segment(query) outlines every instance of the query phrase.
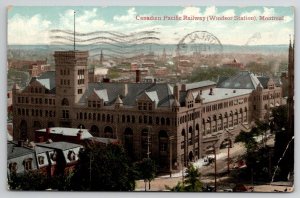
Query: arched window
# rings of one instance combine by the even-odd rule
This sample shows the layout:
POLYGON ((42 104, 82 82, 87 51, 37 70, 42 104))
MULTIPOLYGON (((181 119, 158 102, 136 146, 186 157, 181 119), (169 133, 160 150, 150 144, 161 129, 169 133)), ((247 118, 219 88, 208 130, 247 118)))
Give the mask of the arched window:
POLYGON ((99 129, 96 125, 92 125, 90 130, 92 135, 95 137, 99 137, 99 129))
POLYGON ((163 116, 161 119, 161 125, 165 125, 165 118, 163 116))
POLYGON ((130 117, 131 116, 127 115, 127 123, 130 123, 130 117))
POLYGON ((104 133, 106 138, 113 138, 113 131, 111 127, 110 126, 106 126, 104 129, 104 133))
POLYGON ((166 118, 166 125, 169 126, 170 126, 170 119, 168 118, 166 118))
POLYGON ((69 106, 69 102, 67 98, 63 98, 62 102, 61 103, 62 106, 69 106))
POLYGON ((133 131, 132 129, 128 127, 128 128, 125 129, 124 134, 124 147, 127 152, 129 157, 133 158, 134 153, 133 144, 133 131))

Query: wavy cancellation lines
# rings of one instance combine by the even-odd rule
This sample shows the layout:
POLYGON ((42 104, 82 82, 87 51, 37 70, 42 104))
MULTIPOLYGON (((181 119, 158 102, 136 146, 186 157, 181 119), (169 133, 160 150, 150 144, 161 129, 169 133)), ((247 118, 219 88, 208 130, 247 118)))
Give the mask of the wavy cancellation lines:
MULTIPOLYGON (((149 30, 151 31, 142 31, 129 33, 127 34, 115 31, 97 31, 85 33, 77 32, 76 30, 75 35, 76 49, 89 50, 91 57, 96 56, 101 56, 102 52, 104 56, 116 59, 130 59, 135 57, 139 57, 144 55, 151 54, 154 46, 159 44, 160 40, 158 36, 159 32, 149 30)), ((51 45, 58 45, 60 49, 64 50, 69 49, 73 45, 74 39, 74 31, 68 30, 53 29, 50 32, 51 45)))

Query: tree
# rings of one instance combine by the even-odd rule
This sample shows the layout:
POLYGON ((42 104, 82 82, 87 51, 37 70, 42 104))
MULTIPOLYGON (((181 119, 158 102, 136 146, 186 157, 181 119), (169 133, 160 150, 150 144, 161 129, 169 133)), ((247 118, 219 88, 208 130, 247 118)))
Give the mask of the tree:
POLYGON ((198 169, 193 166, 194 165, 189 165, 188 169, 186 171, 186 175, 184 179, 184 183, 180 182, 176 183, 178 184, 172 188, 168 187, 170 186, 165 186, 166 188, 167 189, 171 191, 182 192, 201 192, 202 190, 202 183, 200 180, 201 175, 198 169))
POLYGON ((93 146, 92 148, 88 148, 80 153, 80 159, 75 172, 71 180, 71 190, 79 190, 83 191, 87 190, 92 191, 130 191, 134 190, 135 186, 135 180, 133 172, 132 167, 129 162, 126 154, 122 146, 118 144, 108 144, 106 147, 98 145, 93 146))
POLYGON ((185 182, 186 186, 185 187, 186 191, 193 192, 197 192, 202 191, 202 183, 200 181, 200 177, 201 175, 197 168, 196 168, 192 165, 190 165, 186 171, 187 175, 186 173, 185 182))
POLYGON ((135 166, 139 176, 142 179, 144 179, 145 185, 145 192, 146 190, 146 183, 148 180, 149 184, 149 189, 151 188, 150 184, 151 182, 155 177, 157 169, 157 168, 155 163, 156 162, 149 158, 144 158, 143 160, 136 163, 135 166))
POLYGON ((31 171, 21 174, 12 174, 8 182, 9 188, 11 190, 45 190, 48 188, 50 188, 50 184, 47 179, 47 178, 44 174, 40 173, 37 171, 31 171))

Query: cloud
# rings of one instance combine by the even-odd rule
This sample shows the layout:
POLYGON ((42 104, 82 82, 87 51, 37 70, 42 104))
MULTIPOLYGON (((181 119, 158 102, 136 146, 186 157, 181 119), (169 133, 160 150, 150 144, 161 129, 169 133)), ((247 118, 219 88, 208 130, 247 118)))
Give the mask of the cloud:
POLYGON ((113 20, 119 22, 127 22, 135 20, 135 18, 137 14, 137 13, 134 7, 127 10, 127 15, 117 15, 113 17, 113 20))
POLYGON ((48 35, 48 31, 52 23, 48 20, 42 18, 40 14, 33 15, 32 17, 24 16, 19 14, 15 14, 12 18, 8 20, 8 44, 30 44, 43 43, 47 43, 49 38, 48 35))
POLYGON ((201 16, 200 9, 199 7, 186 7, 181 11, 176 14, 180 16, 186 15, 201 16))
MULTIPOLYGON (((76 19, 75 17, 76 23, 76 31, 81 32, 89 32, 102 30, 106 25, 109 26, 104 20, 100 19, 98 15, 97 14, 97 8, 92 8, 94 9, 80 11, 76 11, 76 19)), ((66 10, 64 13, 59 15, 59 23, 57 28, 65 30, 73 30, 74 26, 74 10, 66 10)))
POLYGON ((215 15, 217 14, 217 8, 214 6, 209 6, 211 7, 207 7, 204 13, 204 16, 215 15))

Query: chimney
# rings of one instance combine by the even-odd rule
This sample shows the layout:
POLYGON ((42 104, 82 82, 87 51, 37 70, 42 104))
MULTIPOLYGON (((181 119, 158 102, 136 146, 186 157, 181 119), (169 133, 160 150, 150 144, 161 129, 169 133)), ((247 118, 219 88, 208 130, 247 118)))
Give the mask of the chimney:
POLYGON ((213 92, 213 88, 210 88, 210 90, 209 95, 213 95, 214 93, 213 92))
POLYGON ((177 84, 173 87, 173 94, 176 100, 178 101, 179 99, 179 88, 177 84))
POLYGON ((48 128, 50 127, 46 128, 46 139, 47 141, 50 137, 50 128, 48 128))
POLYGON ((38 139, 39 144, 40 143, 44 142, 44 137, 43 136, 39 136, 38 139))
POLYGON ((81 141, 82 133, 83 133, 82 129, 80 129, 77 134, 77 141, 80 142, 81 141))
POLYGON ((140 81, 140 76, 141 78, 140 74, 141 76, 141 71, 137 69, 136 72, 136 83, 139 83, 140 81))

